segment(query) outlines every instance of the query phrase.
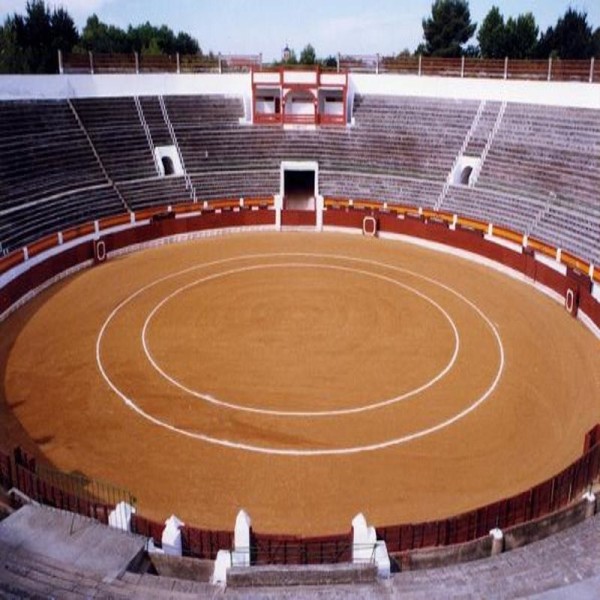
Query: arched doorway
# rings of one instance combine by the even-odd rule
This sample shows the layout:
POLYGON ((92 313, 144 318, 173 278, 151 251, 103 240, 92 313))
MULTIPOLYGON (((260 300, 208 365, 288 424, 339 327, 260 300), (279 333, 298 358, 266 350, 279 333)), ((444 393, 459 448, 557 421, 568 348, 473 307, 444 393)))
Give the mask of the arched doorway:
POLYGON ((166 176, 175 174, 175 170, 174 165, 172 159, 168 156, 162 156, 161 159, 165 177, 166 176))

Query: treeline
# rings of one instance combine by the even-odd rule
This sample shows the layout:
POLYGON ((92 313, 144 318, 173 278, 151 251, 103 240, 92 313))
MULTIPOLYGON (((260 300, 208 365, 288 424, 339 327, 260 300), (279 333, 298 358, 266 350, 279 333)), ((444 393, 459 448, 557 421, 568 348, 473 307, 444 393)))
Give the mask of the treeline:
MULTIPOLYGON (((531 12, 505 18, 497 6, 492 6, 480 25, 472 22, 468 0, 434 0, 430 14, 422 20, 423 42, 413 51, 405 49, 398 56, 417 55, 444 57, 467 57, 529 59, 538 58, 579 59, 600 58, 600 26, 594 30, 587 20, 587 14, 569 7, 556 24, 541 33, 534 16, 531 12)), ((57 58, 58 50, 73 52, 162 54, 171 55, 177 53, 203 56, 203 52, 197 40, 185 32, 174 33, 167 25, 157 27, 148 23, 124 29, 104 23, 94 14, 89 17, 80 34, 68 12, 62 8, 49 9, 44 0, 28 0, 24 15, 15 14, 8 17, 0 28, 0 73, 56 73, 58 69, 57 58)), ((295 51, 288 49, 284 58, 273 64, 336 66, 336 57, 318 58, 312 45, 308 43, 297 58, 295 51)))
MULTIPOLYGON (((470 9, 467 0, 437 0, 432 4, 431 15, 422 20, 424 42, 416 49, 415 54, 443 57, 456 57, 465 56, 487 58, 533 59, 537 58, 580 59, 600 58, 600 26, 594 30, 587 20, 587 13, 578 11, 570 6, 556 24, 541 33, 533 14, 529 12, 505 19, 498 6, 492 6, 479 27, 471 21, 470 9), (477 30, 476 43, 469 44, 477 30)), ((400 54, 412 54, 408 49, 400 54)))
POLYGON ((0 73, 58 73, 58 50, 65 52, 130 53, 171 55, 176 53, 202 55, 202 51, 197 40, 185 32, 174 33, 167 25, 156 27, 147 22, 135 27, 130 25, 126 30, 104 23, 94 14, 89 17, 81 33, 77 29, 72 18, 64 8, 50 9, 43 0, 28 0, 24 15, 15 14, 7 18, 0 28, 0 73))

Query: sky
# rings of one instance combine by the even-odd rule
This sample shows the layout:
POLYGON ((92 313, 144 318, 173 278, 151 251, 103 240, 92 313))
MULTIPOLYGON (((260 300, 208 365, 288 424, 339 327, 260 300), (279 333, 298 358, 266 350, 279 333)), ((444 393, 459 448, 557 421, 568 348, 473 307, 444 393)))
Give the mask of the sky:
MULTIPOLYGON (((174 32, 185 31, 197 39, 203 51, 227 54, 263 54, 263 60, 268 61, 280 58, 282 49, 287 45, 299 54, 307 43, 312 43, 319 58, 337 54, 396 54, 405 49, 414 50, 422 40, 422 19, 431 14, 432 0, 148 0, 47 0, 48 5, 65 7, 81 31, 88 16, 95 12, 102 21, 124 28, 148 21, 156 27, 166 23, 174 32)), ((600 26, 600 0, 469 0, 472 22, 480 23, 493 5, 497 5, 505 18, 532 11, 541 32, 555 24, 570 6, 588 14, 588 22, 594 29, 600 26)), ((0 22, 15 12, 23 14, 27 0, 0 0, 0 22)))

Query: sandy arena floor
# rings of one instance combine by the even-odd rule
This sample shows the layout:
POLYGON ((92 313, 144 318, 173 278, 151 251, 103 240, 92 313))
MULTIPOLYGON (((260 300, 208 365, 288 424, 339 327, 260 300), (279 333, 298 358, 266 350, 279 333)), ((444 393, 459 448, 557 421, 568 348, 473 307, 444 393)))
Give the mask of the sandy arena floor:
POLYGON ((164 247, 110 260, 52 287, 11 317, 0 329, 0 440, 7 449, 20 442, 65 471, 75 471, 129 488, 139 499, 139 513, 161 521, 174 512, 189 525, 231 530, 239 508, 247 509, 258 532, 321 534, 348 531, 352 517, 361 510, 377 526, 449 516, 524 490, 561 470, 581 454, 584 433, 600 420, 600 354, 598 341, 560 306, 530 286, 468 261, 403 243, 335 234, 276 233, 235 235, 164 247))

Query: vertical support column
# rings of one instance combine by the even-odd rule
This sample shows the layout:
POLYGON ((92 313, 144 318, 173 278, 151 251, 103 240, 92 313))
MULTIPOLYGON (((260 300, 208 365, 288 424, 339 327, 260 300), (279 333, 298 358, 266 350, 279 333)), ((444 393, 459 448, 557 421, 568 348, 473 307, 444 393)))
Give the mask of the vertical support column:
POLYGON ((489 534, 492 539, 491 556, 496 556, 502 553, 504 549, 504 536, 502 530, 498 528, 493 528, 495 529, 490 530, 489 534))
POLYGON ((508 76, 508 56, 505 57, 504 66, 504 79, 507 80, 508 76))
POLYGON ((283 195, 275 195, 274 199, 274 203, 276 214, 276 227, 277 231, 281 231, 282 225, 283 195))
POLYGON ((93 55, 92 51, 90 51, 88 52, 89 58, 90 70, 90 74, 94 75, 94 68, 93 55))
POLYGON ((321 195, 317 195, 315 199, 316 207, 316 230, 320 232, 323 230, 323 223, 324 201, 324 197, 321 195))
POLYGON ((218 58, 218 70, 219 74, 222 74, 222 57, 220 52, 219 51, 218 58))
POLYGON ((337 73, 341 72, 340 71, 340 53, 338 52, 336 57, 337 73))
POLYGON ((180 60, 180 55, 178 51, 176 54, 176 70, 177 74, 179 74, 181 73, 180 60))
POLYGON ((380 56, 378 52, 376 55, 376 73, 378 76, 379 72, 379 66, 380 56))
POLYGON ((135 70, 136 74, 139 74, 139 56, 138 52, 134 52, 135 62, 135 70))
POLYGON ((549 57, 548 62, 548 71, 547 80, 550 82, 552 79, 552 57, 549 57))
POLYGON ((593 84, 594 76, 595 58, 593 57, 592 56, 590 65, 589 82, 593 84))
POLYGON ((422 55, 419 55, 418 68, 418 76, 420 77, 422 74, 422 55))
POLYGON ((63 61, 63 57, 62 52, 59 48, 58 53, 58 64, 59 74, 63 75, 64 74, 63 61))
POLYGON ((596 509, 596 497, 594 493, 590 490, 583 495, 583 499, 586 503, 585 512, 585 517, 586 519, 590 518, 595 515, 596 509))
POLYGON ((465 56, 462 56, 461 59, 461 78, 464 78, 465 62, 465 56))

